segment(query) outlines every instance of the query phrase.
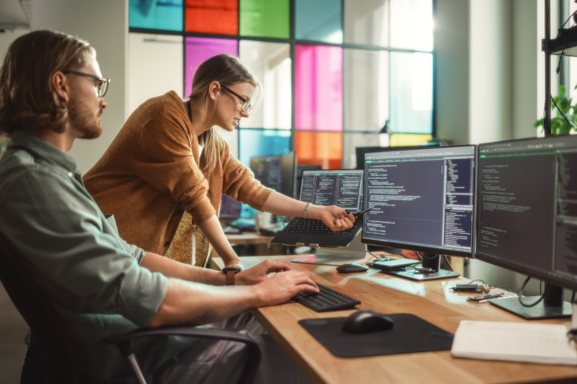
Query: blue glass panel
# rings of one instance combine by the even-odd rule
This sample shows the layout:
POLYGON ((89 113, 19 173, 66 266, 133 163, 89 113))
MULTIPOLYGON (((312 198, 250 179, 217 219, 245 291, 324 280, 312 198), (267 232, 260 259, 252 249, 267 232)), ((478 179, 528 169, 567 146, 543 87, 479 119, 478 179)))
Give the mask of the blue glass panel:
POLYGON ((241 129, 240 132, 239 155, 241 163, 248 167, 250 164, 250 158, 255 156, 278 155, 290 152, 290 143, 291 131, 270 130, 263 130, 241 129))
POLYGON ((407 53, 391 52, 390 97, 390 127, 392 132, 405 133, 417 133, 432 134, 433 83, 433 55, 428 53, 407 53))
POLYGON ((296 39, 307 40, 320 41, 339 44, 343 42, 342 9, 342 0, 295 0, 296 8, 295 35, 296 39))
MULTIPOLYGON (((278 155, 290 152, 291 131, 269 130, 240 129, 239 159, 243 165, 250 167, 250 158, 257 156, 278 155)), ((241 217, 248 219, 252 218, 254 210, 248 206, 243 204, 241 217)))
POLYGON ((168 30, 179 31, 183 31, 183 0, 129 0, 129 27, 140 28, 168 30))

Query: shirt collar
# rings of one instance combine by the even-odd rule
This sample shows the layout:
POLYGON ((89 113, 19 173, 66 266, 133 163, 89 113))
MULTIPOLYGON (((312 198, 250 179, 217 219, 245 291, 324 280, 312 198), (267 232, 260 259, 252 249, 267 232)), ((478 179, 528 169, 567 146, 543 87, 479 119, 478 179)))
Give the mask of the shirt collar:
POLYGON ((12 133, 8 148, 15 147, 22 148, 33 153, 38 157, 43 159, 48 162, 75 173, 77 168, 76 160, 71 156, 63 152, 45 141, 38 138, 22 130, 17 130, 12 133))

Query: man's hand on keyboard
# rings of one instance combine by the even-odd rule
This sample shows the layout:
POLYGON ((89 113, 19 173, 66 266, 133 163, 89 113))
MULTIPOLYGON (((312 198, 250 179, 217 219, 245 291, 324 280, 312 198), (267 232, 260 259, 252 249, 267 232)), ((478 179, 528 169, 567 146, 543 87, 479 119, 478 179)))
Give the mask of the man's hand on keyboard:
POLYGON ((356 217, 344 209, 334 205, 330 206, 324 206, 312 205, 309 209, 310 214, 306 217, 322 220, 332 231, 341 231, 352 227, 356 217))
POLYGON ((239 285, 252 285, 257 284, 267 279, 267 274, 273 273, 287 271, 291 270, 291 262, 284 260, 265 260, 265 261, 251 268, 242 271, 238 273, 236 277, 239 285))
POLYGON ((319 289, 311 278, 301 271, 292 270, 280 273, 278 273, 253 287, 257 288, 257 294, 259 297, 260 306, 274 305, 282 303, 302 292, 307 292, 318 293, 319 289))

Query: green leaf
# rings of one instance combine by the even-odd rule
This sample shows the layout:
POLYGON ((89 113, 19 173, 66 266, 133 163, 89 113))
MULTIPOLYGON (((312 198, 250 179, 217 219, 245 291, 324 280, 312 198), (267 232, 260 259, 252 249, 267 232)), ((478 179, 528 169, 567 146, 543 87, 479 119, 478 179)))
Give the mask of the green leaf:
POLYGON ((533 126, 534 128, 538 128, 539 126, 543 126, 544 122, 544 118, 539 120, 538 120, 535 122, 533 126))
POLYGON ((566 92, 566 87, 564 85, 560 85, 559 88, 559 96, 564 97, 566 92))

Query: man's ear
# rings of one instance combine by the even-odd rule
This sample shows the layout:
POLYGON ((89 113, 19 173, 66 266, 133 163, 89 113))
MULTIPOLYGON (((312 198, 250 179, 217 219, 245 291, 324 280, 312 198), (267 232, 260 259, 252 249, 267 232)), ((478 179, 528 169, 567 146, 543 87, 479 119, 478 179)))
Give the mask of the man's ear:
POLYGON ((63 101, 68 102, 70 95, 70 90, 67 78, 61 71, 58 71, 53 74, 52 79, 52 86, 54 90, 63 101))
POLYGON ((208 89, 209 94, 209 98, 212 100, 216 100, 216 98, 219 93, 221 88, 219 83, 217 81, 213 81, 209 86, 209 91, 208 89))

